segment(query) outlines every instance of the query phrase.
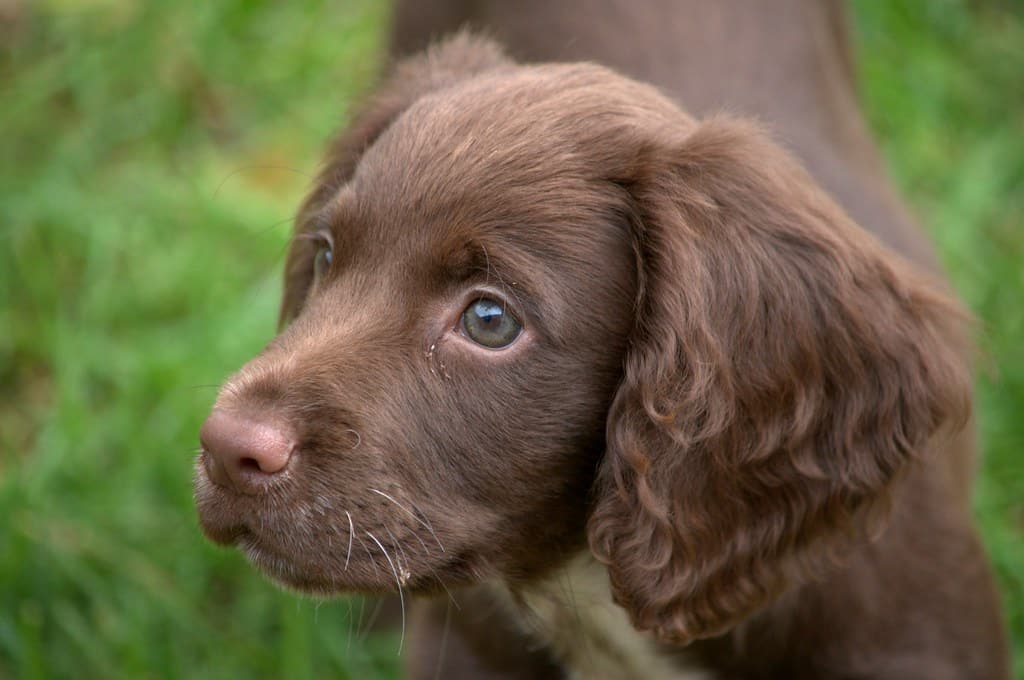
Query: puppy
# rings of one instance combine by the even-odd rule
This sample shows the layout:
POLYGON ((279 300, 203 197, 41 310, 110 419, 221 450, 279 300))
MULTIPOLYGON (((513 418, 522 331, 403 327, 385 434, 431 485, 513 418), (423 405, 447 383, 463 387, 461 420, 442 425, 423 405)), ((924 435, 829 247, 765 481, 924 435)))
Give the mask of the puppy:
POLYGON ((212 541, 237 546, 268 576, 299 591, 324 595, 357 591, 422 596, 411 624, 410 674, 416 677, 759 678, 996 678, 1008 675, 996 597, 969 517, 962 475, 971 448, 958 434, 970 415, 970 377, 961 310, 935 282, 853 222, 792 158, 753 123, 724 115, 697 120, 656 89, 591 63, 519 66, 493 42, 462 34, 401 63, 330 149, 314 189, 300 210, 287 265, 281 334, 225 384, 203 429, 195 482, 200 524, 212 541))

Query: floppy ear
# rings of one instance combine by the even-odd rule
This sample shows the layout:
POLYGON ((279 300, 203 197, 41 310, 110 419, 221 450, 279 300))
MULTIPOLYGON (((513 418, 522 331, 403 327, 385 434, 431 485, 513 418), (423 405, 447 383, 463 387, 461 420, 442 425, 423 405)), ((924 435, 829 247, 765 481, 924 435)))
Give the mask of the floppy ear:
MULTIPOLYGON (((419 54, 397 63, 373 96, 364 103, 349 126, 330 143, 323 165, 314 182, 314 187, 301 206, 295 219, 295 231, 300 232, 308 221, 352 176, 363 154, 406 109, 421 97, 445 88, 478 74, 513 66, 497 43, 462 31, 419 54)), ((279 316, 279 325, 284 326, 297 315, 303 304, 313 276, 312 263, 316 245, 308 240, 294 239, 288 255, 285 272, 285 289, 279 316)))
POLYGON ((783 588, 804 576, 843 536, 863 528, 866 511, 879 508, 896 478, 943 424, 962 426, 971 405, 967 348, 958 331, 965 320, 960 308, 846 217, 794 162, 751 124, 719 118, 699 124, 675 143, 661 145, 628 185, 636 207, 635 230, 642 275, 638 314, 624 365, 624 379, 607 417, 607 453, 600 469, 588 531, 592 550, 608 567, 614 596, 639 628, 676 643, 721 633, 771 601, 783 588))

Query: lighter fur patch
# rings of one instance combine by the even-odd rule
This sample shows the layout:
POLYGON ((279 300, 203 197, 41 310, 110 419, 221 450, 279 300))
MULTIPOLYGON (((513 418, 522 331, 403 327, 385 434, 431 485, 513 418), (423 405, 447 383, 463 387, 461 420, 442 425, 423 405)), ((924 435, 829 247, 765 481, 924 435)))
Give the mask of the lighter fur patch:
POLYGON ((613 602, 606 568, 585 551, 544 581, 513 593, 503 586, 499 588, 501 600, 507 603, 528 633, 546 642, 574 680, 713 680, 714 674, 695 667, 686 667, 683 655, 664 655, 650 635, 637 630, 630 622, 626 611, 613 602))

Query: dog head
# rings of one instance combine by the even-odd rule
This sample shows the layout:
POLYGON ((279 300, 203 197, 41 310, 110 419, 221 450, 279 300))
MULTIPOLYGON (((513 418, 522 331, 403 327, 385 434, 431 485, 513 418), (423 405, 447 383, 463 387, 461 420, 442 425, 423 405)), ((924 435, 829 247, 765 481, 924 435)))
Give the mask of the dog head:
POLYGON ((941 426, 965 417, 970 393, 956 307, 845 216, 794 161, 749 123, 723 118, 697 122, 652 88, 593 65, 516 66, 491 44, 462 35, 402 64, 345 134, 333 143, 315 188, 301 209, 288 259, 280 335, 226 383, 203 430, 195 483, 202 527, 217 542, 237 544, 269 575, 300 590, 318 592, 410 590, 419 593, 494 577, 525 583, 588 546, 608 568, 614 595, 638 627, 677 643, 718 633, 767 603, 889 493, 894 481, 941 426))

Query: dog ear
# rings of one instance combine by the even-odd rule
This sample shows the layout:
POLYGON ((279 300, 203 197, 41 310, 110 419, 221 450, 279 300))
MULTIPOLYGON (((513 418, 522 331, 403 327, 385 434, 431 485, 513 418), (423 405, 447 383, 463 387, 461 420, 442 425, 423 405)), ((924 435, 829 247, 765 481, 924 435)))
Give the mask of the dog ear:
POLYGON ((751 124, 723 118, 696 124, 676 141, 659 146, 628 185, 635 205, 634 230, 641 266, 638 313, 624 364, 624 375, 607 420, 607 453, 600 467, 588 532, 591 549, 608 567, 615 600, 630 613, 634 625, 675 643, 719 634, 770 602, 787 584, 806 576, 840 539, 864 529, 867 511, 881 507, 894 481, 944 424, 959 428, 969 415, 971 383, 961 309, 929 281, 891 254, 841 212, 798 165, 751 124))
MULTIPOLYGON (((372 97, 362 105, 349 126, 329 144, 323 165, 314 182, 314 187, 299 209, 295 222, 296 233, 301 232, 308 221, 352 176, 363 154, 400 115, 419 98, 453 85, 472 76, 514 66, 497 44, 485 38, 461 32, 435 45, 418 55, 398 62, 372 97)), ((312 263, 316 246, 311 240, 293 239, 287 259, 285 271, 285 289, 279 316, 279 326, 283 327, 297 315, 303 304, 313 276, 312 263)))

